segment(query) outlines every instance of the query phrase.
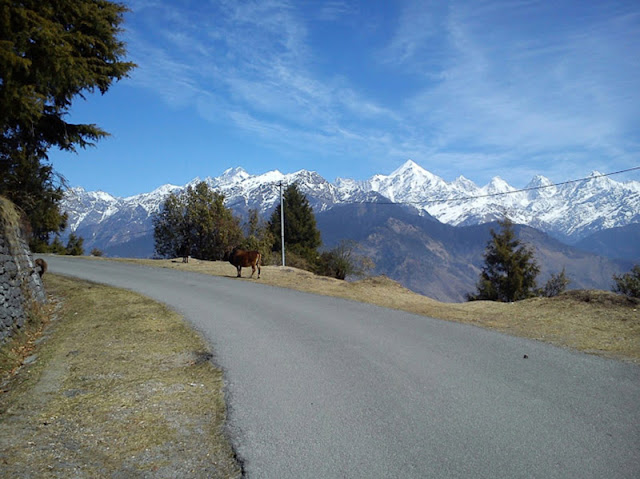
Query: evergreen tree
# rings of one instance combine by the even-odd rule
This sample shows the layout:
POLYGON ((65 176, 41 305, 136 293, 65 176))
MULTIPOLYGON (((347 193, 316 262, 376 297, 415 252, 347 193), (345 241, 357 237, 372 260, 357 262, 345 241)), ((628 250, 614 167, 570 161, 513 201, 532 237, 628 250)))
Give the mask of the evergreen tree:
POLYGON ((53 241, 45 251, 40 251, 43 252, 49 252, 54 254, 63 255, 67 254, 66 248, 63 244, 58 235, 56 235, 53 241))
POLYGON ((67 245, 65 251, 67 255, 72 255, 79 256, 84 254, 83 244, 84 240, 82 237, 78 237, 73 232, 69 237, 67 245))
POLYGON ((222 259, 223 255, 241 242, 243 237, 239 222, 228 208, 224 207, 224 195, 215 192, 204 182, 200 182, 194 187, 189 186, 184 192, 179 195, 171 194, 165 201, 157 215, 153 219, 154 229, 155 251, 160 257, 192 256, 207 260, 217 260, 222 259))
POLYGON ((536 292, 536 278, 539 273, 539 268, 533 257, 533 250, 522 244, 515 234, 513 224, 509 219, 505 219, 499 222, 502 232, 496 233, 492 228, 491 233, 492 239, 488 242, 484 256, 485 262, 477 286, 477 293, 468 295, 468 300, 488 300, 508 302, 519 300, 534 296, 536 292))
MULTIPOLYGON (((315 216, 307 198, 294 183, 288 186, 284 193, 284 221, 285 225, 284 232, 285 249, 303 257, 312 265, 316 264, 318 257, 317 249, 321 244, 321 236, 316 224, 315 216)), ((271 216, 269 223, 269 228, 274 238, 273 251, 281 251, 281 210, 279 204, 271 216)))
POLYGON ((274 237, 269 228, 268 223, 261 219, 257 209, 250 209, 247 222, 245 223, 246 234, 245 238, 241 245, 243 249, 259 251, 262 255, 263 260, 263 264, 268 264, 270 255, 274 241, 274 237))
POLYGON ((67 214, 60 211, 58 205, 63 196, 64 180, 56 175, 51 166, 23 157, 21 153, 14 156, 16 161, 0 161, 0 190, 5 191, 21 209, 29 223, 29 246, 33 252, 45 252, 52 233, 61 231, 67 224, 67 214))
POLYGON ((9 198, 24 211, 31 223, 35 243, 42 245, 48 241, 50 232, 60 232, 67 220, 58 208, 64 185, 47 162, 47 151, 51 146, 75 152, 78 146, 83 148, 108 134, 93 124, 73 124, 65 121, 73 99, 98 90, 104 94, 113 82, 126 76, 135 65, 122 61, 126 47, 118 38, 126 6, 106 0, 33 0, 13 1, 8 0, 0 2, 0 194, 9 198))

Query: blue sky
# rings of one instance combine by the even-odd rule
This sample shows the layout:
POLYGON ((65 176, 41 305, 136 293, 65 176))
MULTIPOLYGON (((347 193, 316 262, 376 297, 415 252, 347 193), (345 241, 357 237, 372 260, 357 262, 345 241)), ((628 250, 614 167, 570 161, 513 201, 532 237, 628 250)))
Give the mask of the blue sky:
MULTIPOLYGON (((49 155, 55 169, 66 177, 71 185, 127 196, 152 190, 165 183, 184 184, 195 177, 217 176, 230 167, 241 166, 254 175, 275 169, 287 174, 302 169, 315 170, 331 182, 337 177, 365 179, 377 173, 388 174, 409 159, 450 182, 461 174, 482 186, 497 175, 516 187, 524 186, 537 173, 557 182, 588 176, 591 171, 609 172, 640 166, 640 1, 627 1, 447 1, 129 0, 122 38, 127 42, 128 58, 139 65, 128 78, 114 85, 103 97, 98 94, 76 100, 67 121, 96 123, 113 135, 77 155, 53 151, 49 155)), ((617 181, 640 180, 638 171, 614 177, 617 181)))

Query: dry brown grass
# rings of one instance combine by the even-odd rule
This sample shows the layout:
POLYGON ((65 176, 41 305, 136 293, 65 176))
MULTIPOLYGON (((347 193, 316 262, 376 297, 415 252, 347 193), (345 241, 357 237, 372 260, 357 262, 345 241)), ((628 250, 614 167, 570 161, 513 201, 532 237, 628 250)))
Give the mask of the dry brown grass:
MULTIPOLYGON (((410 291, 394 281, 383 276, 364 279, 356 282, 347 282, 315 275, 309 272, 290 267, 264 266, 260 281, 272 285, 312 293, 354 300, 446 320, 468 323, 514 335, 543 341, 593 354, 640 363, 640 302, 607 291, 571 291, 554 298, 535 298, 514 303, 500 303, 484 301, 465 303, 443 303, 410 291)), ((165 260, 120 259, 124 261, 151 266, 183 270, 235 278, 235 268, 227 263, 191 259, 186 265, 179 260, 165 260)), ((248 277, 251 269, 243 269, 243 276, 248 277)))
POLYGON ((0 389, 0 477, 240 477, 240 470, 223 432, 225 413, 222 372, 210 363, 211 356, 201 338, 188 327, 182 318, 162 305, 134 293, 48 274, 45 278, 47 290, 63 300, 42 342, 32 351, 37 357, 32 356, 10 382, 5 382, 0 389))

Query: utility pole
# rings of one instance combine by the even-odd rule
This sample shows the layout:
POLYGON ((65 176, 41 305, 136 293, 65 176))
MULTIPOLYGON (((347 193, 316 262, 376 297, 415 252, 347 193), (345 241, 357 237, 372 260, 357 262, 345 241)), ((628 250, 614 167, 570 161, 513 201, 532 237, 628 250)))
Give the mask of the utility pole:
POLYGON ((282 262, 282 266, 285 267, 285 248, 284 225, 284 213, 283 190, 283 185, 282 180, 279 184, 280 190, 280 195, 281 217, 281 234, 282 262))

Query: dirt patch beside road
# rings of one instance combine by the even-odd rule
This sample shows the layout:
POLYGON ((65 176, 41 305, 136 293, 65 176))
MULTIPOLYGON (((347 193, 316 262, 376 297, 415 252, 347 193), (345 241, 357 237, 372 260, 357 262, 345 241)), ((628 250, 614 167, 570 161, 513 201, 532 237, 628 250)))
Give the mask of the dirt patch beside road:
POLYGON ((222 372, 211 365, 211 355, 200 338, 183 321, 181 317, 159 304, 137 294, 104 286, 48 275, 46 283, 48 293, 61 301, 55 319, 45 332, 45 341, 40 341, 20 370, 0 387, 0 476, 20 478, 44 477, 111 478, 149 477, 156 478, 240 477, 241 470, 224 435, 225 410, 222 372))

